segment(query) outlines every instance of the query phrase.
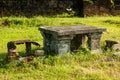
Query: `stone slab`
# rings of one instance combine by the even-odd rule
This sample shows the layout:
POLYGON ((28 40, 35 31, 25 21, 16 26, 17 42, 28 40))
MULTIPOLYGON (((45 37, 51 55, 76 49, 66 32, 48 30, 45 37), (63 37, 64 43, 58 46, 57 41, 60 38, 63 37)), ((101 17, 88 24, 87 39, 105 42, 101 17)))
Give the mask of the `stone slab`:
POLYGON ((72 51, 79 49, 80 46, 85 44, 85 36, 88 37, 88 42, 87 40, 88 46, 88 48, 92 51, 101 51, 100 42, 100 40, 102 32, 106 31, 106 29, 104 28, 99 28, 92 26, 80 25, 76 25, 78 26, 60 26, 56 27, 58 26, 50 27, 40 27, 39 29, 42 34, 44 43, 44 49, 46 54, 54 54, 52 55, 56 54, 61 55, 65 53, 70 53, 72 51))
POLYGON ((92 26, 80 25, 76 25, 78 26, 60 26, 56 27, 58 26, 52 27, 40 27, 39 30, 44 32, 47 33, 55 35, 60 35, 58 36, 67 35, 71 35, 82 34, 89 33, 102 32, 107 30, 104 28, 99 28, 92 26))

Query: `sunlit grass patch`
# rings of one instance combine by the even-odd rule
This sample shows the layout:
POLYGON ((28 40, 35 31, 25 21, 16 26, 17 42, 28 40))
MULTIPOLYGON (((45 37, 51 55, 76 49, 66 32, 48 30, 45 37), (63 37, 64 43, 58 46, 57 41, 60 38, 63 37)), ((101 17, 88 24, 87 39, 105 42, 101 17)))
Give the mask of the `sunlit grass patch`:
MULTIPOLYGON (((84 80, 97 80, 95 79, 104 80, 115 80, 120 79, 120 75, 119 71, 120 69, 120 65, 119 60, 120 62, 120 57, 118 56, 113 56, 113 52, 112 51, 103 51, 103 54, 92 54, 88 51, 83 49, 78 50, 78 52, 61 56, 62 57, 56 56, 43 56, 35 58, 34 59, 31 63, 20 62, 16 62, 6 63, 5 59, 7 52, 7 42, 11 41, 20 40, 31 40, 36 41, 42 45, 38 47, 32 45, 32 50, 41 49, 43 48, 43 38, 39 31, 38 32, 38 27, 59 26, 80 25, 87 25, 105 28, 108 30, 102 34, 101 43, 102 49, 104 50, 105 42, 105 40, 109 39, 110 40, 115 40, 119 42, 120 42, 120 36, 119 23, 120 17, 118 16, 98 16, 81 18, 79 17, 53 16, 47 17, 37 16, 29 18, 23 17, 18 17, 12 16, 10 17, 1 17, 0 20, 0 78, 3 80, 29 80, 27 79, 34 80, 84 80)), ((18 45, 17 48, 18 52, 23 56, 25 56, 26 52, 25 51, 25 45, 18 45)))

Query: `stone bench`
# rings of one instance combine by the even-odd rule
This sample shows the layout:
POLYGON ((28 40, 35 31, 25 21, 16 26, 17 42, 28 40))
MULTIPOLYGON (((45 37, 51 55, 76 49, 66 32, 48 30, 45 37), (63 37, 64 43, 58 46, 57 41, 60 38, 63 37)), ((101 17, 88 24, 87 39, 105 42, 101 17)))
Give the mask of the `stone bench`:
POLYGON ((40 44, 34 41, 28 40, 18 40, 16 41, 11 41, 7 43, 8 54, 7 55, 7 61, 11 61, 18 60, 20 56, 16 49, 17 49, 16 45, 25 44, 26 48, 26 52, 29 56, 31 53, 31 44, 38 46, 40 46, 40 44))
POLYGON ((120 51, 120 45, 117 41, 111 40, 105 40, 106 44, 105 49, 106 47, 106 51, 108 49, 116 51, 120 51))
POLYGON ((106 44, 106 48, 110 48, 111 49, 114 44, 118 44, 118 42, 117 41, 109 40, 105 40, 106 44))
POLYGON ((107 31, 106 30, 105 28, 98 28, 91 26, 80 25, 76 26, 66 26, 56 27, 58 26, 54 27, 40 27, 39 29, 42 34, 42 35, 44 39, 44 47, 45 53, 50 54, 56 54, 61 55, 65 53, 70 53, 72 51, 77 50, 80 46, 84 46, 85 42, 85 36, 89 37, 88 38, 88 48, 92 51, 97 51, 95 50, 101 51, 100 42, 101 35, 103 31, 107 31))

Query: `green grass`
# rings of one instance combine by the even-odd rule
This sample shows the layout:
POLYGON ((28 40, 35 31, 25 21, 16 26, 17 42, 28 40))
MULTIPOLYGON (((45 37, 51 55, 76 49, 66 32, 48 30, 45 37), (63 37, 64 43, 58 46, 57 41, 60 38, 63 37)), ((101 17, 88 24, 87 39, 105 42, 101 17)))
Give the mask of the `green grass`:
MULTIPOLYGON (((56 56, 49 56, 46 58, 42 56, 43 57, 34 58, 34 59, 31 63, 17 62, 6 63, 5 59, 7 52, 7 42, 14 40, 30 39, 31 40, 39 42, 42 46, 39 48, 43 48, 43 39, 39 31, 38 32, 38 27, 43 26, 47 27, 48 26, 60 26, 73 25, 77 25, 81 24, 94 26, 98 27, 107 28, 107 32, 104 32, 102 36, 101 42, 101 46, 104 48, 106 39, 115 40, 119 42, 120 42, 120 17, 118 16, 98 16, 81 18, 77 17, 73 17, 57 16, 47 17, 37 16, 29 18, 23 17, 18 17, 13 16, 9 17, 1 17, 0 20, 0 79, 3 80, 26 80, 30 79, 31 80, 119 80, 120 78, 120 72, 119 74, 120 68, 120 58, 119 56, 115 57, 113 56, 111 51, 106 51, 105 50, 103 54, 90 54, 90 52, 86 50, 80 50, 80 51, 76 53, 72 53, 71 55, 64 55, 60 57, 56 56)), ((20 45, 22 46, 16 46, 18 47, 17 49, 20 54, 23 55, 25 54, 25 49, 24 45, 20 45)), ((38 49, 38 47, 32 46, 32 49, 38 49)))

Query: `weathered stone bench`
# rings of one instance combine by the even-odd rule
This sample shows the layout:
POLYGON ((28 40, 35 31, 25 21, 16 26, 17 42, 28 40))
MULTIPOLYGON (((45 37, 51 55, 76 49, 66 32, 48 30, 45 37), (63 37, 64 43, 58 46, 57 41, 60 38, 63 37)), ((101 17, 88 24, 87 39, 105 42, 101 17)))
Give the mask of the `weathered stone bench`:
POLYGON ((111 40, 105 40, 106 44, 105 49, 106 47, 106 51, 108 49, 116 51, 120 51, 120 45, 117 41, 111 40))
POLYGON ((111 49, 114 44, 118 44, 118 42, 117 41, 109 40, 105 40, 106 44, 106 48, 110 48, 111 49))
POLYGON ((40 44, 34 41, 28 40, 18 40, 14 41, 11 41, 7 43, 7 47, 9 52, 9 49, 16 49, 16 45, 23 44, 25 43, 26 49, 26 53, 30 53, 31 51, 31 44, 33 44, 37 46, 40 46, 40 44))
POLYGON ((40 44, 34 41, 28 40, 18 40, 16 41, 11 41, 7 43, 8 54, 7 55, 7 61, 11 61, 18 60, 20 56, 16 49, 17 48, 16 45, 23 44, 25 44, 26 48, 26 53, 29 54, 31 53, 31 44, 33 44, 37 46, 40 46, 40 44))
POLYGON ((89 37, 88 38, 88 46, 91 51, 101 51, 100 42, 101 35, 103 31, 107 31, 106 30, 105 28, 98 28, 91 26, 79 25, 77 26, 67 26, 63 27, 65 26, 59 27, 40 27, 39 29, 41 32, 44 39, 44 45, 45 53, 50 54, 56 54, 61 55, 65 53, 70 53, 70 52, 78 49, 81 45, 84 46, 85 42, 85 36, 89 37))

